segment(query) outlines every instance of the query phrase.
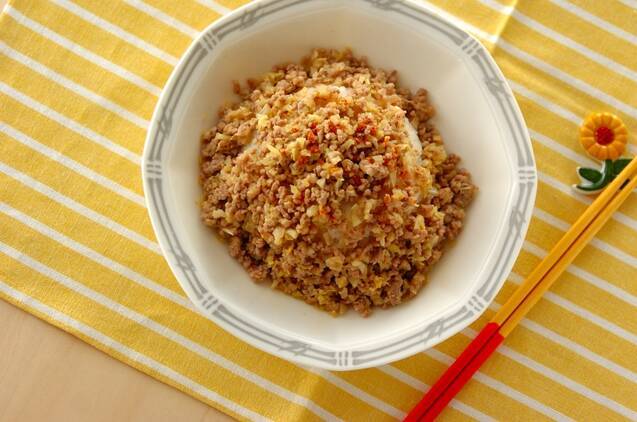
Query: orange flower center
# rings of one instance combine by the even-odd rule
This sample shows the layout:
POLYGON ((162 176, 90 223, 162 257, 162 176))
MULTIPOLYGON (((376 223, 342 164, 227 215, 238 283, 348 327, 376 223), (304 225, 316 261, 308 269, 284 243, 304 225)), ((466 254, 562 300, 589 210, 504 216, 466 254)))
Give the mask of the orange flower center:
POLYGON ((607 145, 613 142, 614 138, 614 134, 612 130, 605 126, 599 126, 595 131, 595 139, 598 144, 603 145, 607 145))

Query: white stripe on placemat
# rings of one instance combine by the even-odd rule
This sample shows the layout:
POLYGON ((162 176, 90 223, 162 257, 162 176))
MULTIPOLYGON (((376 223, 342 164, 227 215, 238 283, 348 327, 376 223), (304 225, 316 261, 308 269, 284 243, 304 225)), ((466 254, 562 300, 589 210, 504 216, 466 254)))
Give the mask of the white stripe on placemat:
POLYGON ((69 79, 44 65, 12 48, 0 40, 0 53, 18 62, 44 77, 78 95, 83 97, 89 101, 102 108, 109 111, 130 122, 142 129, 146 130, 150 122, 130 111, 120 105, 69 79))
MULTIPOLYGON (((412 376, 391 365, 384 365, 377 368, 380 371, 400 381, 405 384, 410 386, 419 391, 424 395, 429 388, 429 386, 412 376)), ((480 422, 495 422, 495 419, 464 403, 455 398, 451 400, 448 406, 480 422)))
MULTIPOLYGON (((571 186, 568 186, 560 181, 551 176, 540 171, 538 171, 538 180, 541 182, 546 184, 588 206, 592 203, 592 199, 586 196, 581 195, 574 192, 571 186)), ((637 221, 631 217, 619 211, 615 211, 611 218, 624 225, 632 229, 637 231, 637 221)))
POLYGON ((637 9, 637 1, 635 0, 617 0, 632 9, 637 9))
POLYGON ((3 202, 0 202, 0 212, 16 220, 44 236, 49 238, 62 245, 87 258, 130 281, 147 289, 168 300, 189 310, 196 312, 191 302, 185 296, 167 288, 156 282, 151 280, 128 267, 112 260, 96 251, 83 245, 61 233, 18 210, 3 202))
POLYGON ((128 160, 137 165, 141 165, 141 157, 137 154, 84 126, 74 120, 67 117, 30 97, 23 93, 0 81, 0 92, 6 95, 61 125, 62 126, 75 132, 84 138, 128 160))
POLYGON ((91 181, 123 197, 145 208, 146 207, 144 197, 128 189, 108 178, 79 163, 60 152, 38 142, 24 133, 5 123, 0 122, 0 131, 15 140, 77 173, 91 181))
POLYGON ((430 1, 424 0, 423 3, 426 4, 426 8, 441 16, 454 24, 465 31, 473 34, 479 38, 483 39, 487 41, 492 44, 496 44, 499 40, 499 36, 491 34, 487 32, 460 19, 460 18, 433 4, 430 1))
MULTIPOLYGON (((554 420, 561 421, 570 421, 571 419, 552 408, 543 404, 536 400, 501 382, 481 372, 474 373, 473 378, 483 384, 501 393, 554 420)), ((448 355, 441 352, 436 349, 432 348, 422 353, 445 365, 451 365, 454 359, 448 355)))
POLYGON ((555 152, 573 161, 580 166, 596 167, 600 164, 583 154, 576 152, 553 139, 534 130, 529 128, 529 133, 532 139, 540 143, 555 152))
POLYGON ((180 59, 151 44, 109 21, 98 16, 76 4, 68 0, 52 0, 54 4, 59 6, 96 27, 111 34, 116 37, 159 59, 174 67, 180 59))
POLYGON ((169 26, 186 35, 191 38, 195 38, 199 34, 198 30, 186 24, 156 8, 140 0, 122 0, 127 4, 137 9, 168 26, 169 26))
MULTIPOLYGON (((527 318, 520 320, 520 325, 537 334, 569 350, 615 374, 626 379, 631 382, 637 384, 637 373, 606 358, 582 345, 563 336, 545 326, 535 322, 527 318)), ((502 307, 498 303, 492 302, 489 308, 496 312, 502 307)), ((559 303, 547 298, 547 291, 543 296, 544 299, 561 307, 559 303)), ((518 274, 512 273, 518 281, 521 278, 518 274)), ((620 336, 623 340, 630 341, 630 339, 620 336)), ((578 313, 568 309, 566 310, 572 313, 578 313)), ((571 304, 571 306, 577 307, 577 305, 571 304)), ((602 328, 606 329, 606 323, 602 328)), ((509 277, 510 280, 514 277, 509 277)))
POLYGON ((3 173, 56 202, 64 206, 123 237, 138 244, 159 255, 162 254, 158 244, 151 240, 96 212, 91 209, 56 191, 48 186, 13 168, 1 162, 0 163, 0 173, 3 173))
POLYGON ((625 41, 637 45, 637 35, 630 33, 595 15, 583 9, 576 5, 565 0, 550 0, 551 2, 584 20, 625 41))
MULTIPOLYGON (((526 318, 521 320, 520 325, 540 336, 544 337, 557 344, 607 370, 618 376, 622 377, 631 382, 637 384, 637 374, 629 369, 622 366, 598 354, 582 345, 562 336, 546 327, 526 318)), ((493 306, 493 310, 498 310, 501 306, 493 306)))
MULTIPOLYGON (((542 298, 546 300, 587 321, 597 325, 604 330, 626 341, 637 345, 637 335, 632 333, 610 321, 588 310, 583 308, 575 303, 551 291, 547 291, 542 298)), ((513 272, 509 276, 509 280, 515 284, 520 284, 524 281, 524 277, 517 273, 513 272)))
POLYGON ((223 15, 231 11, 231 9, 225 7, 213 0, 195 0, 200 4, 201 4, 218 13, 221 15, 223 15))
POLYGON ((323 378, 327 381, 363 401, 369 405, 376 408, 393 417, 402 420, 406 415, 406 413, 375 397, 361 389, 351 384, 329 371, 310 367, 302 366, 306 371, 311 372, 323 378))
POLYGON ((584 118, 584 117, 577 115, 571 111, 553 102, 540 94, 509 78, 510 79, 506 79, 514 92, 525 97, 539 105, 548 111, 561 117, 577 126, 581 124, 584 118))
MULTIPOLYGON (((594 237, 589 244, 620 260, 636 269, 637 269, 637 258, 610 244, 596 237, 594 237)), ((533 211, 533 215, 540 220, 564 232, 570 229, 572 225, 536 207, 533 211)))
MULTIPOLYGON (((586 271, 574 264, 572 264, 567 267, 566 271, 572 274, 596 287, 601 289, 632 306, 637 307, 637 298, 629 292, 621 288, 586 271)), ((523 246, 524 250, 541 259, 547 255, 547 251, 533 243, 525 239, 523 246)))
POLYGON ((5 11, 7 15, 12 17, 20 24, 28 28, 55 43, 69 50, 75 54, 97 65, 131 83, 158 97, 161 92, 161 88, 120 66, 90 51, 24 15, 10 5, 7 5, 5 11))
MULTIPOLYGON (((637 335, 602 317, 593 312, 583 308, 577 304, 555 293, 549 291, 544 294, 544 299, 557 305, 585 320, 600 327, 602 329, 630 343, 637 345, 637 335)), ((509 276, 509 280, 513 283, 520 284, 524 281, 524 277, 519 274, 512 272, 509 276)))

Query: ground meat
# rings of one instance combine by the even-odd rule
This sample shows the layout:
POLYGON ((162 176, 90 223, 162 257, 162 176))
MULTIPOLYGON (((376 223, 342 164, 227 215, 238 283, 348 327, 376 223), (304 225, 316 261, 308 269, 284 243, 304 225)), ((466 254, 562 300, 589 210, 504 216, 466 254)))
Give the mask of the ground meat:
POLYGON ((458 167, 459 158, 446 152, 440 135, 430 120, 435 114, 426 90, 420 89, 413 94, 399 86, 397 73, 373 68, 350 52, 317 49, 299 63, 279 65, 261 78, 249 80, 245 87, 235 82, 234 91, 242 98, 239 103, 222 107, 217 124, 203 135, 200 160, 200 181, 203 191, 201 207, 202 220, 227 240, 231 255, 239 261, 255 281, 268 283, 273 287, 333 314, 340 314, 351 308, 364 316, 369 315, 374 307, 384 308, 397 305, 416 295, 425 283, 427 270, 440 259, 446 243, 460 232, 465 212, 476 190, 468 173, 458 167))

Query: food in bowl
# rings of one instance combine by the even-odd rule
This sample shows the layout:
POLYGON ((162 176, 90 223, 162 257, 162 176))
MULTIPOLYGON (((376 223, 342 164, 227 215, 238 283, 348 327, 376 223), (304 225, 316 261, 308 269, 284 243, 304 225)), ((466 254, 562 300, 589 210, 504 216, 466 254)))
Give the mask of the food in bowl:
POLYGON ((468 172, 459 167, 459 157, 446 152, 442 139, 431 120, 435 113, 424 88, 413 93, 399 86, 397 73, 374 68, 348 50, 315 49, 298 63, 280 65, 258 79, 248 80, 246 87, 234 82, 235 92, 241 96, 241 102, 220 109, 218 123, 203 135, 200 158, 200 180, 203 190, 201 214, 204 223, 213 228, 227 241, 231 255, 239 261, 255 281, 269 283, 272 287, 336 315, 352 308, 365 317, 376 307, 385 308, 397 305, 416 295, 425 283, 428 270, 441 258, 444 248, 461 230, 466 210, 476 191, 468 172))

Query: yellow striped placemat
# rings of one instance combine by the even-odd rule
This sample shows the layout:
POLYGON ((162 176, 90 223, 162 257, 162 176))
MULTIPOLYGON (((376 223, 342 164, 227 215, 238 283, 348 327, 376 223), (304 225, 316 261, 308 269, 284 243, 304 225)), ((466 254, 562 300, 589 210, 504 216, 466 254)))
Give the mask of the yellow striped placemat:
MULTIPOLYGON (((577 126, 589 111, 609 110, 622 117, 631 131, 632 155, 637 131, 637 7, 633 0, 510 0, 426 1, 428 6, 479 37, 489 48, 511 84, 529 126, 539 169, 538 199, 527 239, 514 269, 492 307, 473 326, 435 348, 389 366, 344 373, 302 368, 261 352, 234 338, 194 311, 161 256, 144 207, 139 164, 148 122, 164 82, 192 38, 211 22, 243 2, 234 0, 127 0, 112 2, 89 0, 11 0, 0 19, 0 297, 77 336, 114 357, 240 419, 311 420, 319 419, 376 420, 399 418, 405 414, 582 211, 591 200, 571 192, 576 166, 590 163, 577 144, 577 126)), ((572 419, 601 420, 637 419, 637 194, 629 200, 443 414, 444 419, 517 420, 572 419)))

